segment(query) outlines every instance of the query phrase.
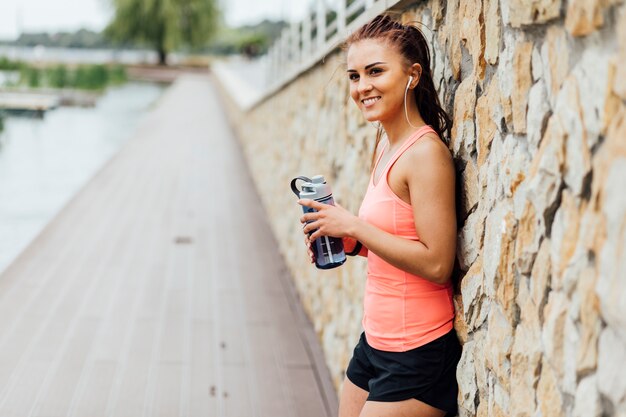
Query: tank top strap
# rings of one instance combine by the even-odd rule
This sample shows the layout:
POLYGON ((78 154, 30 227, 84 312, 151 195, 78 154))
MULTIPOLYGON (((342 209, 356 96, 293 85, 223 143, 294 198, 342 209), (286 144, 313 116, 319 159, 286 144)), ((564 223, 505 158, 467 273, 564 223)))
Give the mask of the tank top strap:
POLYGON ((395 163, 400 156, 412 145, 424 135, 431 132, 436 133, 433 128, 429 125, 425 125, 413 133, 392 156, 385 167, 381 176, 381 178, 386 178, 386 173, 395 163))

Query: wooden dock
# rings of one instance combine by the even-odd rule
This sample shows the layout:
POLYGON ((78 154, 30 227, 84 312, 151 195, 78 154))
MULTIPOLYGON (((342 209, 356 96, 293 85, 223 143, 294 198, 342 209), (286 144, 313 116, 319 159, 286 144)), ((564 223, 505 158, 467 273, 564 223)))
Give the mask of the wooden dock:
POLYGON ((134 138, 107 164, 0 277, 0 417, 20 416, 133 417, 147 416, 260 417, 329 417, 336 414, 337 400, 313 330, 298 301, 290 277, 281 258, 236 141, 229 128, 210 77, 193 75, 180 77, 141 124, 134 138))
POLYGON ((42 114, 46 111, 54 109, 60 105, 60 98, 56 95, 19 92, 12 92, 0 91, 0 111, 13 112, 11 113, 22 112, 42 114))

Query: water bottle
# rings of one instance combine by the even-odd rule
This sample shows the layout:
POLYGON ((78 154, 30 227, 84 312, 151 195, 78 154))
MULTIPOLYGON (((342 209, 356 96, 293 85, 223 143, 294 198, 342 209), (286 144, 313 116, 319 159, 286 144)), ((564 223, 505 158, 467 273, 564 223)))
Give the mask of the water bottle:
MULTIPOLYGON (((321 236, 312 243, 312 250, 315 256, 315 264, 318 269, 329 269, 337 267, 343 264, 346 260, 342 239, 328 236, 321 236)), ((311 178, 301 176, 294 178, 291 182, 291 189, 300 199, 311 199, 321 203, 334 205, 331 188, 326 182, 322 175, 318 175, 311 178), (296 183, 299 180, 304 181, 301 190, 297 188, 296 183)), ((315 209, 304 206, 302 206, 304 213, 315 212, 315 209)), ((309 235, 315 231, 311 231, 309 235)))

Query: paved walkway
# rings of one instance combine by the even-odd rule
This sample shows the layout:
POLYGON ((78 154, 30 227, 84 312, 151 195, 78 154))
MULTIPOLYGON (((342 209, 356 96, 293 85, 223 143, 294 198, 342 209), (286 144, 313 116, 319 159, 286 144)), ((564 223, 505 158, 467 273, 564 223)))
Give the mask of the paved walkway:
POLYGON ((315 417, 335 415, 337 400, 312 329, 300 307, 239 150, 218 101, 216 91, 209 77, 193 75, 179 78, 142 123, 136 135, 68 205, 25 252, 0 277, 0 417, 22 416, 120 416, 315 417))

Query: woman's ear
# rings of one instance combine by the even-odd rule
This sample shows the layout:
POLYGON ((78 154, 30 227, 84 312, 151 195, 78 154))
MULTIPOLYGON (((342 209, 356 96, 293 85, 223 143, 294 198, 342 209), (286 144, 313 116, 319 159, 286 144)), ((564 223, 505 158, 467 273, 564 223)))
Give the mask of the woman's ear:
POLYGON ((410 68, 409 75, 412 76, 413 80, 409 88, 412 89, 416 87, 419 83, 421 76, 422 72, 422 68, 420 64, 418 63, 413 63, 410 68))

